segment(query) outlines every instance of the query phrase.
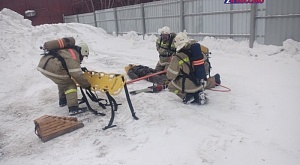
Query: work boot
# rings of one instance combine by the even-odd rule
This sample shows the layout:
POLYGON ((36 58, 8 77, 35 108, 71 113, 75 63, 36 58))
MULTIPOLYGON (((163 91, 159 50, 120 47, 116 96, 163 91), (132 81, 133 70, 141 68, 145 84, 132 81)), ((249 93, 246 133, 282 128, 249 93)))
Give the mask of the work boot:
POLYGON ((196 92, 194 95, 195 100, 192 102, 190 103, 196 103, 194 104, 202 105, 206 103, 207 101, 206 94, 202 91, 198 91, 200 92, 196 92))
POLYGON ((198 104, 201 105, 205 104, 207 100, 206 97, 205 93, 202 91, 200 91, 198 95, 199 97, 198 101, 199 100, 198 104))
POLYGON ((67 103, 66 97, 62 97, 64 98, 59 98, 59 106, 61 107, 63 107, 68 104, 67 103))
POLYGON ((216 86, 220 85, 221 84, 220 75, 218 73, 214 76, 215 78, 216 86))
POLYGON ((72 106, 70 107, 69 108, 69 115, 72 116, 82 113, 86 112, 87 111, 87 107, 83 107, 81 108, 77 106, 72 106))
POLYGON ((183 99, 183 103, 186 104, 193 102, 195 100, 194 95, 194 93, 187 93, 183 99))

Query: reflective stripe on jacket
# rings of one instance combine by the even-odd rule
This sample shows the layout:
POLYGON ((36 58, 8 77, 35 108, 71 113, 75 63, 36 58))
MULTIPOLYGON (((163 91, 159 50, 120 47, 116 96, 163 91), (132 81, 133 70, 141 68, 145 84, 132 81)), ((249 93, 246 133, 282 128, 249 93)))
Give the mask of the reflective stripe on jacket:
POLYGON ((61 49, 56 52, 65 60, 65 61, 68 71, 64 69, 62 64, 60 60, 51 55, 46 55, 42 56, 38 65, 37 70, 47 75, 48 75, 63 79, 68 79, 71 77, 70 76, 74 79, 84 88, 90 86, 90 83, 84 78, 82 70, 81 71, 80 60, 79 55, 77 51, 73 49, 61 49), (68 74, 69 71, 69 76, 68 74))

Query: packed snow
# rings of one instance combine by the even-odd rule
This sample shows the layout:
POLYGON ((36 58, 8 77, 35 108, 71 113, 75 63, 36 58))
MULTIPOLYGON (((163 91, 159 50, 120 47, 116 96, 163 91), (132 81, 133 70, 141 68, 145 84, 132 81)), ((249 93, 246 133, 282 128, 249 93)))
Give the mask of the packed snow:
MULTIPOLYGON (((300 43, 289 39, 283 42, 283 46, 263 45, 255 43, 252 49, 248 47, 248 41, 237 42, 230 39, 218 39, 208 37, 199 42, 209 48, 211 52, 212 74, 219 73, 223 85, 230 88, 231 92, 220 92, 205 90, 209 99, 209 103, 203 106, 193 105, 186 105, 174 94, 166 90, 159 93, 143 93, 131 96, 134 109, 139 120, 133 120, 123 91, 114 98, 120 104, 114 123, 118 126, 107 130, 101 130, 108 124, 110 117, 110 108, 103 110, 96 103, 91 103, 93 107, 107 114, 105 117, 96 116, 89 112, 76 116, 85 126, 70 133, 63 135, 44 143, 34 134, 34 124, 33 120, 44 115, 63 116, 68 116, 68 107, 58 107, 58 87, 50 80, 42 75, 36 68, 42 52, 39 47, 47 41, 71 36, 75 38, 77 43, 86 42, 90 47, 90 56, 82 64, 89 69, 100 72, 126 74, 124 67, 129 64, 141 64, 154 68, 158 60, 158 54, 155 47, 156 35, 151 35, 143 37, 134 32, 129 32, 122 36, 113 36, 108 34, 102 29, 87 25, 75 23, 61 24, 49 24, 38 26, 32 26, 30 21, 25 19, 20 15, 8 9, 3 9, 0 13, 0 70, 1 74, 0 89, 0 165, 40 165, 44 164, 65 165, 201 165, 300 165, 300 157, 300 43)), ((144 88, 152 84, 143 80, 127 86, 129 91, 144 88)), ((105 98, 105 94, 99 93, 100 97, 105 98)))

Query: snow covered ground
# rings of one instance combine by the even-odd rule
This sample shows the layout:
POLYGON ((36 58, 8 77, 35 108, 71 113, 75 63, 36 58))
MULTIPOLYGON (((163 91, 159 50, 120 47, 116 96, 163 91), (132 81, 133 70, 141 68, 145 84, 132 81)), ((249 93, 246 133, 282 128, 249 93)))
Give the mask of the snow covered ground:
MULTIPOLYGON (((205 38, 201 43, 209 48, 212 52, 211 59, 213 74, 220 73, 222 84, 230 88, 232 92, 222 92, 206 91, 210 100, 209 104, 203 106, 189 105, 182 104, 180 99, 166 90, 156 94, 143 93, 131 97, 136 114, 141 119, 135 120, 131 117, 124 92, 114 98, 122 104, 116 114, 115 123, 117 127, 103 131, 102 128, 107 125, 110 117, 110 109, 102 111, 109 115, 103 117, 95 116, 89 112, 76 116, 85 123, 84 127, 44 143, 34 134, 34 125, 33 120, 43 115, 68 116, 67 107, 58 107, 57 86, 35 69, 43 52, 39 48, 45 41, 71 36, 76 39, 76 43, 85 42, 90 46, 90 57, 83 63, 89 70, 125 74, 124 67, 130 63, 146 65, 150 67, 155 67, 158 57, 155 47, 156 36, 146 36, 144 40, 133 31, 121 37, 110 36, 102 29, 86 25, 73 23, 67 24, 56 24, 37 26, 31 26, 31 22, 11 10, 3 9, 0 13, 0 71, 1 75, 0 86, 0 165, 17 165, 21 164, 40 165, 44 164, 65 165, 195 165, 294 165, 300 164, 300 43, 292 40, 286 40, 282 46, 263 45, 255 44, 253 49, 248 48, 248 41, 238 42, 228 39, 205 38)), ((148 82, 141 81, 128 85, 129 90, 139 89, 152 85, 148 82)), ((97 105, 92 103, 92 107, 100 109, 97 105)))

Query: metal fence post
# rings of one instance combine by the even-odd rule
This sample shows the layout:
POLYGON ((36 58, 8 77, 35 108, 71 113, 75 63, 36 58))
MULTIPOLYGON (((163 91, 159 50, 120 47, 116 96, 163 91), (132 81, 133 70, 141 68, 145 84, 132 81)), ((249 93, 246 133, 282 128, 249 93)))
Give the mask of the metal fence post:
POLYGON ((253 44, 255 40, 255 30, 256 26, 255 28, 256 24, 255 26, 256 20, 256 6, 257 8, 256 4, 252 4, 251 6, 250 21, 250 32, 249 47, 252 48, 253 48, 253 44))
POLYGON ((184 23, 184 4, 183 0, 180 0, 180 31, 183 32, 185 28, 184 23))
MULTIPOLYGON (((230 34, 233 34, 233 13, 230 13, 230 34)), ((233 11, 233 4, 230 4, 230 11, 233 11)), ((233 37, 231 37, 229 38, 233 39, 233 37)))
POLYGON ((77 14, 76 13, 77 23, 81 23, 79 21, 79 15, 77 14))
POLYGON ((63 21, 63 23, 67 23, 65 21, 65 17, 63 13, 62 15, 63 21))
POLYGON ((97 21, 96 16, 96 12, 94 10, 93 15, 94 13, 94 19, 95 27, 97 27, 97 21))
POLYGON ((119 31, 118 24, 117 11, 115 7, 113 10, 114 11, 114 15, 115 25, 116 35, 118 36, 119 31))
POLYGON ((94 5, 92 0, 90 0, 93 10, 94 20, 94 24, 96 28, 97 26, 96 15, 94 5))
POLYGON ((143 32, 142 31, 143 34, 143 40, 146 33, 146 29, 145 18, 144 5, 142 2, 141 7, 141 13, 142 19, 141 17, 142 21, 142 26, 143 30, 142 28, 143 32))

